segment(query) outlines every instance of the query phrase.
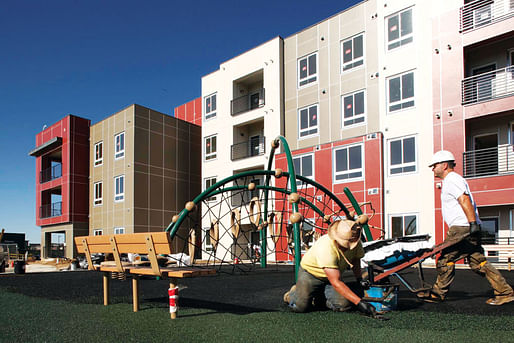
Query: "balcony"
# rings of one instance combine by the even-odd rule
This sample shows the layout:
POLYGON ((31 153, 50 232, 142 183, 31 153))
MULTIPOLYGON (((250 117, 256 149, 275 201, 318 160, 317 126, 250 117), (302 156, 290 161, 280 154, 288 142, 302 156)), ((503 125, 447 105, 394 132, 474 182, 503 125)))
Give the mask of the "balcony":
POLYGON ((470 77, 466 78, 461 82, 462 94, 462 105, 468 105, 485 101, 488 101, 514 95, 514 66, 510 66, 505 68, 495 70, 470 77))
POLYGON ((264 87, 258 90, 247 95, 242 96, 235 99, 231 101, 231 115, 235 115, 249 111, 258 108, 265 106, 265 92, 264 87))
POLYGON ((514 15, 514 3, 510 0, 477 0, 465 4, 460 10, 460 31, 464 32, 503 20, 514 15))
POLYGON ((504 144, 496 147, 471 151, 465 152, 463 154, 463 163, 464 177, 477 177, 510 174, 514 173, 514 145, 508 144, 504 144))
POLYGON ((49 168, 45 169, 40 172, 40 183, 44 183, 61 177, 62 175, 62 164, 57 164, 49 168))
POLYGON ((231 159, 232 161, 245 158, 262 155, 265 154, 265 137, 261 136, 256 136, 247 141, 235 144, 231 146, 231 159))
POLYGON ((54 203, 43 205, 40 208, 40 218, 48 218, 52 217, 61 216, 62 214, 62 202, 54 202, 54 203))

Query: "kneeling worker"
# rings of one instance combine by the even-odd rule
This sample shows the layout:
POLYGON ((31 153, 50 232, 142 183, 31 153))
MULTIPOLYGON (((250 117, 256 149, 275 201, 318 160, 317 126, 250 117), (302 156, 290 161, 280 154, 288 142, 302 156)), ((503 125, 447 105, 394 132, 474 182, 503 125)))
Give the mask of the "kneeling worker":
POLYGON ((341 280, 341 273, 350 267, 358 281, 362 282, 360 260, 365 255, 360 239, 362 229, 361 225, 368 221, 366 215, 362 215, 357 222, 346 220, 337 220, 328 227, 328 234, 318 239, 302 258, 296 285, 293 285, 290 291, 284 294, 284 301, 296 312, 307 312, 313 305, 313 301, 317 306, 320 300, 326 300, 326 306, 333 311, 345 311, 351 308, 353 303, 357 309, 368 315, 375 316, 376 310, 372 305, 364 301, 341 280))

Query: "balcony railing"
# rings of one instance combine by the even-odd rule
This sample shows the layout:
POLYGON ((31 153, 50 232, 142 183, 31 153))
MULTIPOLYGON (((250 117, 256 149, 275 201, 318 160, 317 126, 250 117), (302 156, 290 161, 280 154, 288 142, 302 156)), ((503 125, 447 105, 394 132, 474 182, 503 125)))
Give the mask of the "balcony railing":
POLYGON ((253 109, 263 107, 265 104, 265 92, 264 87, 256 92, 251 94, 240 97, 232 100, 231 103, 231 114, 234 115, 249 111, 253 109))
POLYGON ((231 146, 231 159, 232 161, 244 158, 261 155, 265 154, 265 137, 260 137, 257 139, 252 139, 248 141, 240 143, 235 144, 231 146))
POLYGON ((460 31, 463 32, 503 20, 514 15, 514 3, 510 0, 478 0, 465 4, 460 10, 460 31))
POLYGON ((40 218, 46 218, 58 216, 62 215, 62 202, 54 202, 54 203, 43 205, 40 208, 40 218))
POLYGON ((463 163, 464 177, 475 177, 496 175, 509 174, 514 173, 514 145, 507 144, 496 147, 471 151, 463 153, 463 163))
POLYGON ((510 66, 505 68, 494 70, 489 72, 466 78, 461 82, 462 86, 462 104, 464 105, 487 101, 514 95, 514 66, 510 66))
POLYGON ((62 164, 57 164, 52 167, 45 169, 40 172, 40 183, 44 183, 61 177, 62 175, 62 164))

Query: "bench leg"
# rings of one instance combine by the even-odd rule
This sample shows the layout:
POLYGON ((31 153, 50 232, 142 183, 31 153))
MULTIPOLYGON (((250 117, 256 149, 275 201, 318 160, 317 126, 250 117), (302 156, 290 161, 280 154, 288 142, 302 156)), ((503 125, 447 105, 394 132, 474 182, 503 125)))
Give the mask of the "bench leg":
POLYGON ((109 303, 109 274, 108 272, 104 272, 103 275, 103 294, 104 306, 107 306, 109 303))
POLYGON ((178 301, 178 289, 175 278, 171 278, 170 281, 170 287, 168 291, 169 295, 170 311, 170 315, 171 319, 175 319, 177 317, 178 307, 177 305, 178 301))
POLYGON ((138 289, 138 278, 140 278, 136 275, 134 275, 132 279, 132 283, 133 299, 133 312, 138 312, 139 308, 138 289))

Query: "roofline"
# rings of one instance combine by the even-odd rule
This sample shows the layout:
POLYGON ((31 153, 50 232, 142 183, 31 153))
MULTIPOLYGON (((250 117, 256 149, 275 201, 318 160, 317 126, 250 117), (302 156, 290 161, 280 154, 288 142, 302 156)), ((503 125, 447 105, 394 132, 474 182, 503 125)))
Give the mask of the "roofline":
POLYGON ((285 38, 286 39, 290 38, 300 33, 320 24, 321 23, 331 19, 347 11, 351 10, 355 7, 359 6, 364 3, 368 2, 370 0, 362 0, 352 6, 338 12, 330 16, 311 25, 292 34, 285 38))

